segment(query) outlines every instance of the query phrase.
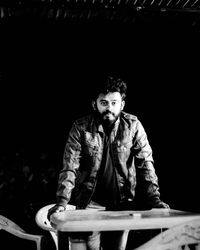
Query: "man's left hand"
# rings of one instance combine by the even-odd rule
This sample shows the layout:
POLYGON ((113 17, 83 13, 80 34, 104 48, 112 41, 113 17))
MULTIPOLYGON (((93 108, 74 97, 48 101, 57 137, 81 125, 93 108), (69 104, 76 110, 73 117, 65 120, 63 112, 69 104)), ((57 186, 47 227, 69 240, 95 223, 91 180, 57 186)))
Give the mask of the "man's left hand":
POLYGON ((159 202, 153 205, 153 208, 168 208, 169 209, 170 208, 169 205, 162 201, 159 202))

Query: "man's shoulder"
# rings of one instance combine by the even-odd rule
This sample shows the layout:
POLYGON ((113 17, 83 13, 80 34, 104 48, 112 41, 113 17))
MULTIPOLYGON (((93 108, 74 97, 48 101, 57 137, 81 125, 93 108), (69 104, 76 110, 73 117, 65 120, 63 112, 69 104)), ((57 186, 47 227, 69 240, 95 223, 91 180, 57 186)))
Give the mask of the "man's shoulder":
POLYGON ((121 116, 122 120, 121 118, 122 123, 123 123, 131 130, 137 130, 138 128, 139 125, 140 127, 141 123, 136 115, 130 114, 132 113, 122 112, 121 116))
POLYGON ((137 121, 138 120, 137 116, 134 115, 123 111, 121 114, 124 119, 128 120, 137 121))
POLYGON ((76 119, 74 123, 79 126, 84 126, 85 124, 89 124, 87 123, 91 121, 91 115, 86 115, 81 117, 80 117, 76 119))

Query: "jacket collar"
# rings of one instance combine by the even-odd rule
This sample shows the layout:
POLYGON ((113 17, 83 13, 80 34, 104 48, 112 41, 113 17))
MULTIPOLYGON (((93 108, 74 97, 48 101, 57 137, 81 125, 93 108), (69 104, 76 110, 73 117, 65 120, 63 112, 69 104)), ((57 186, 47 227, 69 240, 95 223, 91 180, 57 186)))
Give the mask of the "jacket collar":
MULTIPOLYGON (((92 124, 91 122, 92 132, 95 133, 100 133, 105 134, 104 130, 99 118, 98 118, 94 116, 93 119, 92 124)), ((115 123, 111 133, 111 137, 114 137, 115 138, 117 133, 120 121, 120 117, 119 116, 115 123)))

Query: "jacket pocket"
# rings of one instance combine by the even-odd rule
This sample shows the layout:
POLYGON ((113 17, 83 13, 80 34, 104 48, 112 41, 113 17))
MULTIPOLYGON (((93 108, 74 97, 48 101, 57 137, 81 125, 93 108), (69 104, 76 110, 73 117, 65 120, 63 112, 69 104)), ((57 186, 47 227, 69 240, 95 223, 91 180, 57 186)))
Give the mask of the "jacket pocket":
POLYGON ((132 141, 130 141, 122 142, 118 141, 116 149, 117 149, 117 153, 120 161, 124 162, 122 163, 126 162, 130 154, 130 150, 133 144, 132 145, 132 141))
POLYGON ((90 156, 95 156, 97 155, 99 151, 99 147, 98 138, 94 135, 88 132, 86 132, 85 135, 85 140, 84 153, 90 156))

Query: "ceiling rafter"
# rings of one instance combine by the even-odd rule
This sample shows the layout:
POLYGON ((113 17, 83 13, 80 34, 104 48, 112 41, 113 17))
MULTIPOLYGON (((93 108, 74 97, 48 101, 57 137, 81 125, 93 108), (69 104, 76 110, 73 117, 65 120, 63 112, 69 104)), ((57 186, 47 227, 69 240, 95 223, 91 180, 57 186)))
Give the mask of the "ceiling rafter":
POLYGON ((183 17, 190 21, 190 25, 199 25, 200 5, 200 0, 28 0, 0 0, 0 19, 7 19, 13 17, 19 17, 57 20, 87 20, 102 19, 111 21, 114 20, 125 22, 134 22, 139 19, 144 18, 152 18, 152 20, 159 18, 173 18, 173 22, 175 17, 182 21, 183 17))

